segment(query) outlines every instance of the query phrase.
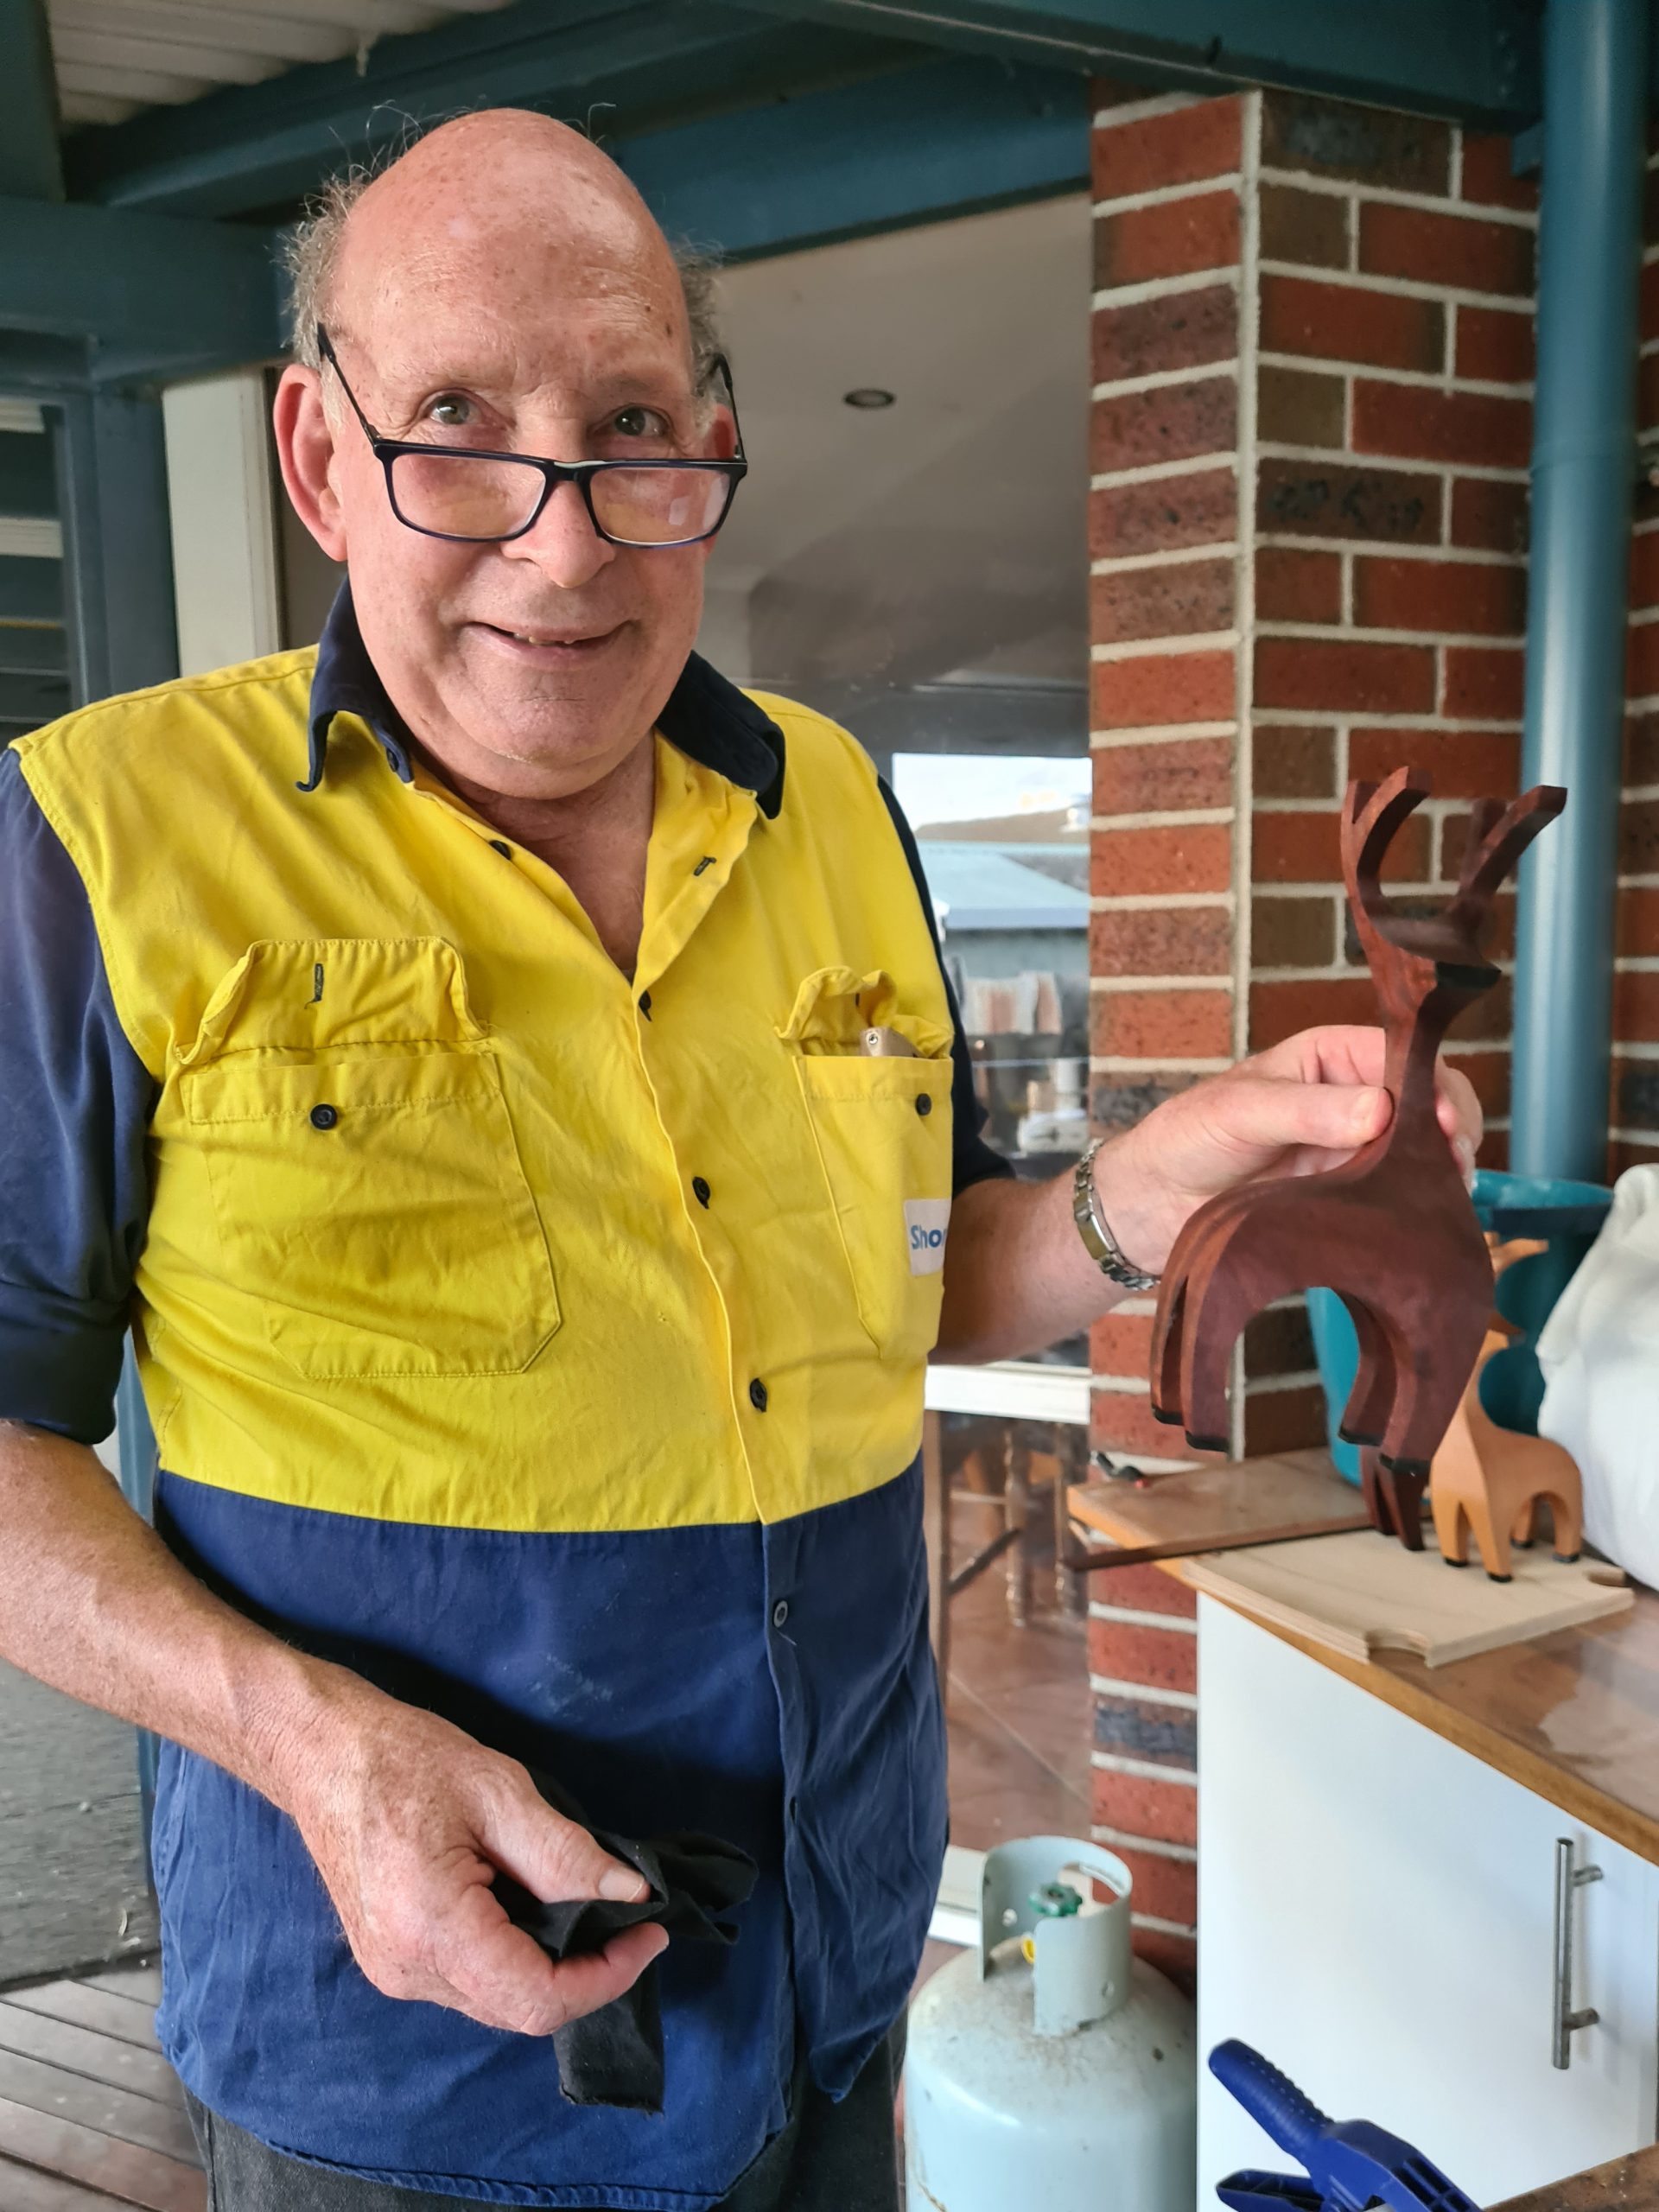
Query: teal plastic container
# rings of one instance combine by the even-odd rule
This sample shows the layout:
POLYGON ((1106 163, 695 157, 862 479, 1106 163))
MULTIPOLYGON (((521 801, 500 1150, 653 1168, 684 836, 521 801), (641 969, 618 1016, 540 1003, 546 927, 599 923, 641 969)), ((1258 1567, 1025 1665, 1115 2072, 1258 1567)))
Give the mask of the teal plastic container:
MULTIPOLYGON (((1535 1354, 1536 1336, 1592 1243, 1611 1203, 1611 1189, 1587 1182, 1478 1171, 1475 1179, 1473 1202, 1482 1227, 1504 1237, 1547 1237, 1549 1249, 1513 1267, 1500 1279, 1497 1300, 1500 1312, 1525 1332, 1490 1362, 1482 1377, 1482 1404, 1493 1420, 1506 1427, 1534 1434, 1544 1386, 1535 1354)), ((1359 1449, 1339 1440, 1337 1430, 1351 1391, 1359 1358, 1357 1335, 1346 1309, 1337 1294, 1323 1287, 1307 1292, 1308 1313, 1327 1411, 1327 1432, 1332 1459, 1339 1472, 1356 1484, 1360 1479, 1359 1449)))

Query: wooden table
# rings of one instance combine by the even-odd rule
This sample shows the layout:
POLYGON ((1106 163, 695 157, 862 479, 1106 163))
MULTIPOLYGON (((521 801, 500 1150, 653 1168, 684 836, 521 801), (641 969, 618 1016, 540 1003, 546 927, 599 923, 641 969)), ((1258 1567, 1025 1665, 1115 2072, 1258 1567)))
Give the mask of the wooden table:
POLYGON ((1494 2212, 1659 2212, 1659 2146, 1654 2146, 1592 2169, 1552 2185, 1508 2200, 1494 2212))
MULTIPOLYGON (((1389 1651, 1361 1662, 1264 1621, 1258 1624, 1283 1641, 1638 1855, 1659 1865, 1659 1594, 1638 1588, 1633 1607, 1607 1622, 1554 1634, 1430 1671, 1413 1655, 1389 1651)), ((1097 1484, 1090 1486, 1089 1526, 1119 1542, 1143 1541, 1147 1522, 1131 1491, 1116 1509, 1111 1492, 1097 1484)), ((1189 1580, 1183 1560, 1166 1561, 1163 1570, 1189 1580)), ((1193 1529, 1210 1533, 1208 1514, 1193 1529)))

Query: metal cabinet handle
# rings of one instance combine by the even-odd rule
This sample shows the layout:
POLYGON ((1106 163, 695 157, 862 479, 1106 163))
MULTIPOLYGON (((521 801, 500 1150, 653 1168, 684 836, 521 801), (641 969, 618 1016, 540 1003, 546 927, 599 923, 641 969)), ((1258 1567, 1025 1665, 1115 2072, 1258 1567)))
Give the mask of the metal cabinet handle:
POLYGON ((1572 2010, 1573 1969, 1573 1895, 1580 1888, 1603 1879, 1603 1869, 1595 1866, 1574 1866, 1575 1847, 1571 1839, 1560 1838, 1556 1841, 1554 1936, 1553 2065, 1563 2071, 1571 2066, 1571 2037, 1575 2031, 1596 2024, 1600 2016, 1593 2007, 1572 2010))

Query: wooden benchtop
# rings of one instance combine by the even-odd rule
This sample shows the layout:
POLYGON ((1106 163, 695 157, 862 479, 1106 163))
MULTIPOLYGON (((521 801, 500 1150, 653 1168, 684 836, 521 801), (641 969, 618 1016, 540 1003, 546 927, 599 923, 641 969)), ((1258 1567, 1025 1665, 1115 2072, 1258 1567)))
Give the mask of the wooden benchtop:
POLYGON ((1562 2181, 1509 2200, 1495 2212, 1659 2212, 1659 2145, 1637 2152, 1562 2181))
MULTIPOLYGON (((1413 1655, 1389 1652, 1359 1662, 1263 1621, 1257 1624, 1643 1858, 1659 1865, 1659 1595, 1639 1588, 1633 1608, 1599 1624, 1562 1631, 1430 1671, 1413 1655)), ((1073 1511, 1093 1529, 1126 1545, 1145 1540, 1145 1494, 1094 1483, 1072 1493, 1073 1511)), ((1185 1580, 1185 1561, 1165 1562, 1163 1570, 1185 1580)))

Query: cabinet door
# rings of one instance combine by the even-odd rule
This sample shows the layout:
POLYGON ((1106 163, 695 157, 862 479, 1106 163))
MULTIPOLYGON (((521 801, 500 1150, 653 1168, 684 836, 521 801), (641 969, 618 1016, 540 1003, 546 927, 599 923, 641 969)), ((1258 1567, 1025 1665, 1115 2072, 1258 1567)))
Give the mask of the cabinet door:
MULTIPOLYGON (((1233 2035, 1257 2046, 1333 2117, 1365 2117, 1413 2142, 1480 2204, 1491 2204, 1653 2142, 1659 2070, 1659 1872, 1211 1599, 1199 1606, 1199 2026, 1203 2050, 1233 2035), (1552 2066, 1554 1844, 1562 1835, 1604 1876, 1576 1894, 1574 2006, 1596 2006, 1601 2024, 1573 2035, 1569 2070, 1552 2066)), ((1229 2171, 1287 2163, 1205 2070, 1200 2107, 1200 2202, 1229 2171)))

